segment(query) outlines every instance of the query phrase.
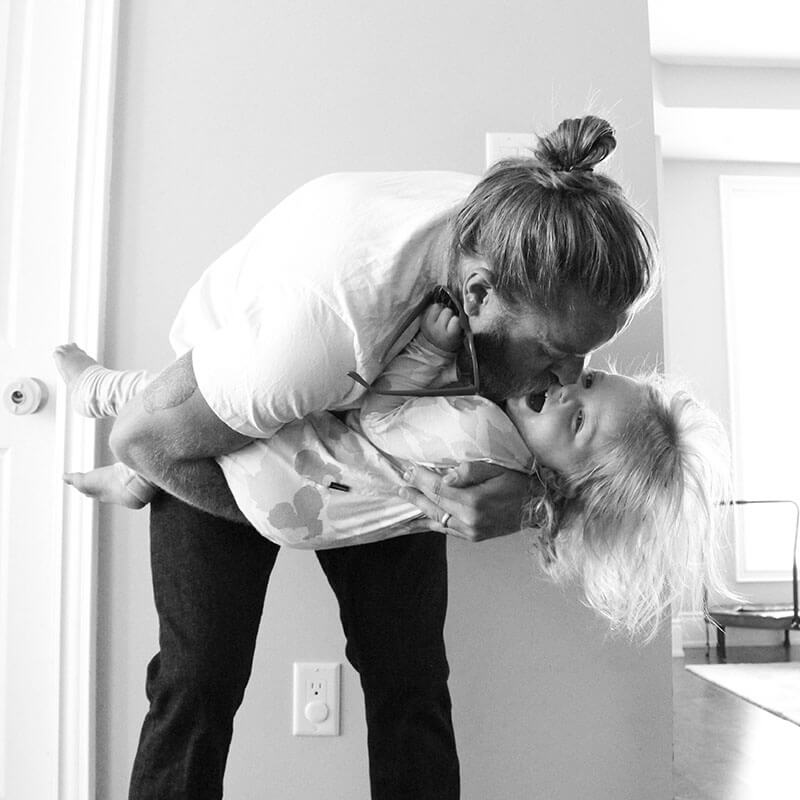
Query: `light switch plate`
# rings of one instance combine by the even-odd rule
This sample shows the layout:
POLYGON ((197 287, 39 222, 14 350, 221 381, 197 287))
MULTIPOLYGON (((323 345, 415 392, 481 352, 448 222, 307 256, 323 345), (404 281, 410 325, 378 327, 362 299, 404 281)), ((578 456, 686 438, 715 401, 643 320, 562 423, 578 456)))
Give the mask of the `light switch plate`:
POLYGON ((486 134, 486 164, 487 168, 497 161, 505 158, 521 156, 526 157, 531 157, 537 140, 533 133, 490 132, 486 134))

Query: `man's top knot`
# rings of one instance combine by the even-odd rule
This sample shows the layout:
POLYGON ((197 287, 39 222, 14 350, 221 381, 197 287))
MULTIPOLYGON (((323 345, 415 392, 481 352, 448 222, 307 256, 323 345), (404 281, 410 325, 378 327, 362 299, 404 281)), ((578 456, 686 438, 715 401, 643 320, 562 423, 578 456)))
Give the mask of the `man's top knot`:
POLYGON ((655 257, 655 242, 649 224, 628 201, 621 187, 612 177, 592 168, 614 150, 616 142, 610 123, 594 116, 564 120, 553 132, 541 138, 534 154, 505 158, 491 165, 455 215, 452 224, 454 254, 479 258, 491 267, 496 294, 510 306, 533 302, 542 309, 562 311, 565 301, 565 288, 577 290, 599 308, 618 314, 645 303, 658 285, 658 263, 655 257))
POLYGON ((554 131, 539 140, 535 153, 536 158, 544 165, 555 171, 562 172, 590 171, 616 148, 616 140, 613 129, 607 121, 593 115, 580 118, 563 120, 554 131))

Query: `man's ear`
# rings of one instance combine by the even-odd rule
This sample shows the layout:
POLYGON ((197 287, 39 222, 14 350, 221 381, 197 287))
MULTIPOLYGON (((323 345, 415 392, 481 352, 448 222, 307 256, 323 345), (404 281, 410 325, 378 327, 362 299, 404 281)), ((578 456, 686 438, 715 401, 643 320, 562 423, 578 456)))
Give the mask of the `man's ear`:
POLYGON ((495 292, 492 272, 484 267, 473 267, 463 279, 462 289, 464 310, 469 317, 479 316, 481 312, 493 298, 495 292))

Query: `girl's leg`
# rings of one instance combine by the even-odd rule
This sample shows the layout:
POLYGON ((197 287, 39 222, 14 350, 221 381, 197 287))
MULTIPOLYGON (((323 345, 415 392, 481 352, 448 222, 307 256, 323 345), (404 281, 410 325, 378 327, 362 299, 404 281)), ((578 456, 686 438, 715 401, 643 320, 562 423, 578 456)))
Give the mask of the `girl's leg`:
MULTIPOLYGON (((106 369, 73 343, 59 346, 54 353, 55 363, 66 383, 73 408, 78 414, 92 418, 110 417, 117 416, 122 406, 145 387, 155 376, 144 371, 119 371, 106 369)), ((112 503, 134 509, 139 509, 147 505, 156 493, 158 489, 121 462, 84 473, 68 473, 64 475, 64 481, 86 495, 102 502, 112 503)))
POLYGON ((72 486, 82 493, 99 501, 123 506, 133 509, 140 509, 149 503, 157 491, 156 487, 122 463, 118 462, 112 465, 98 468, 85 473, 68 473, 64 475, 64 482, 72 486))
POLYGON ((145 371, 115 370, 108 369, 99 364, 75 344, 65 344, 55 349, 54 358, 58 369, 67 384, 73 408, 76 413, 91 418, 112 417, 117 416, 122 406, 143 389, 156 376, 145 371))

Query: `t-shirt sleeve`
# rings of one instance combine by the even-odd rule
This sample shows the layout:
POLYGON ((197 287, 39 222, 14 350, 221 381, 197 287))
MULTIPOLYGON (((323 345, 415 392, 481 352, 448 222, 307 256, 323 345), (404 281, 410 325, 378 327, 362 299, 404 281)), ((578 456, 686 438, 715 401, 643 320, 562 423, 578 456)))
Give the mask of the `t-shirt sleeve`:
POLYGON ((282 287, 278 283, 250 306, 236 310, 215 333, 205 337, 193 350, 193 364, 198 388, 213 411, 226 424, 243 435, 259 438, 269 438, 285 424, 304 417, 313 412, 344 407, 358 396, 360 389, 346 373, 357 367, 352 329, 312 290, 282 287))

